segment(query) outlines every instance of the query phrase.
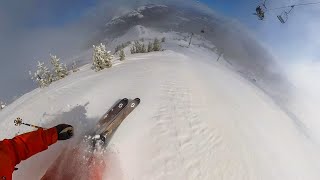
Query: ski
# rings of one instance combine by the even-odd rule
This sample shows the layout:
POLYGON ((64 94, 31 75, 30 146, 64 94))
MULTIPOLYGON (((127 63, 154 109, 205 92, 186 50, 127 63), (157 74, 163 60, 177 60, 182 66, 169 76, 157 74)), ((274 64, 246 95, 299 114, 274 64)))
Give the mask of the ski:
POLYGON ((98 122, 97 125, 95 132, 95 134, 99 134, 104 131, 105 127, 109 127, 108 126, 119 113, 122 110, 126 107, 129 101, 127 98, 124 98, 117 103, 108 111, 102 117, 98 122))
POLYGON ((108 123, 108 125, 105 129, 104 131, 97 135, 96 139, 99 139, 103 141, 106 146, 114 133, 126 117, 140 104, 140 100, 139 98, 135 98, 135 99, 129 102, 127 106, 120 111, 117 116, 113 119, 111 123, 108 123))

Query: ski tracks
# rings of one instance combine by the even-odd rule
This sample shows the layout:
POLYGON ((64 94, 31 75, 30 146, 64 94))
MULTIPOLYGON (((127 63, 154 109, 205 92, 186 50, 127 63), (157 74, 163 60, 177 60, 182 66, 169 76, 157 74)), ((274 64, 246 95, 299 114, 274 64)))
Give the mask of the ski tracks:
POLYGON ((154 150, 151 161, 150 172, 151 176, 145 179, 210 179, 209 172, 211 168, 209 167, 205 168, 201 165, 213 158, 214 147, 220 144, 221 139, 216 135, 212 129, 209 129, 207 124, 199 119, 197 114, 193 111, 191 94, 189 89, 180 85, 184 82, 172 81, 166 81, 162 83, 161 88, 163 93, 162 101, 158 113, 154 115, 153 119, 155 124, 151 131, 151 136, 154 150))

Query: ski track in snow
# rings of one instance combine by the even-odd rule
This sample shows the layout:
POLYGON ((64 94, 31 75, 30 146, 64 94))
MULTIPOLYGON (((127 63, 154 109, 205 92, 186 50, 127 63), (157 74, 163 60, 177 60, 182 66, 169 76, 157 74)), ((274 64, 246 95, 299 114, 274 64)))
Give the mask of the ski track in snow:
POLYGON ((200 169, 200 164, 207 159, 211 159, 213 156, 213 148, 219 144, 221 139, 215 136, 205 123, 200 120, 197 115, 193 113, 189 89, 182 86, 183 82, 167 81, 161 84, 161 86, 163 93, 162 97, 163 101, 160 108, 153 118, 155 125, 151 130, 151 137, 153 137, 153 143, 156 145, 158 153, 151 159, 151 171, 163 173, 145 178, 146 179, 173 179, 177 177, 180 179, 208 179, 208 169, 200 169), (179 172, 179 174, 175 174, 175 172, 179 172))
MULTIPOLYGON (((185 72, 178 72, 180 71, 168 68, 167 73, 167 80, 160 83, 160 87, 162 91, 161 102, 159 109, 152 118, 154 122, 153 127, 150 132, 150 137, 152 137, 152 149, 154 149, 154 153, 151 157, 151 164, 148 175, 143 179, 211 179, 214 177, 221 179, 250 179, 248 173, 243 167, 247 167, 244 161, 230 160, 222 163, 222 168, 214 168, 214 166, 210 166, 210 162, 218 160, 216 157, 220 150, 228 152, 227 144, 223 143, 223 135, 216 129, 211 128, 207 123, 206 119, 200 119, 197 111, 193 106, 197 105, 197 100, 200 92, 193 87, 201 86, 203 85, 194 83, 193 75, 187 77, 185 72), (185 83, 191 80, 192 84, 185 83), (233 169, 232 173, 227 169, 233 169)), ((190 70, 191 64, 189 59, 184 59, 183 62, 174 65, 173 67, 185 67, 180 69, 186 69, 190 70)), ((197 108, 206 109, 206 103, 198 104, 197 108)))

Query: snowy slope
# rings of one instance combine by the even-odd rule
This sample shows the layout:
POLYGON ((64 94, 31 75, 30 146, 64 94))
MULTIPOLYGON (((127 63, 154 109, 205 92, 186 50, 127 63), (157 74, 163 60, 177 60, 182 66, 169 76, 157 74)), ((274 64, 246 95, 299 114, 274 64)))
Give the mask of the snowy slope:
MULTIPOLYGON (((12 137, 18 132, 26 132, 32 129, 23 127, 14 127, 13 120, 17 117, 22 117, 25 121, 46 127, 50 127, 62 122, 69 123, 76 127, 76 136, 69 142, 59 142, 46 151, 19 165, 20 170, 14 173, 14 179, 39 179, 54 160, 60 154, 64 147, 75 146, 85 133, 89 132, 103 113, 117 100, 124 97, 132 98, 140 97, 142 101, 141 105, 124 121, 112 139, 105 158, 108 164, 105 175, 105 179, 182 179, 226 179, 230 180, 251 179, 302 179, 315 180, 320 178, 318 149, 297 129, 292 120, 274 104, 272 100, 252 84, 227 68, 219 62, 213 61, 217 56, 207 49, 195 46, 189 49, 178 46, 174 51, 169 50, 162 52, 132 55, 125 61, 112 68, 97 73, 91 70, 89 65, 83 66, 79 72, 75 73, 45 89, 37 89, 23 96, 5 109, 0 114, 2 131, 0 139, 12 137)), ((168 42, 167 47, 173 46, 168 42)))
MULTIPOLYGON (((230 65, 244 77, 253 81, 280 106, 292 119, 296 119, 296 124, 306 130, 307 123, 302 120, 297 114, 290 109, 290 101, 294 95, 292 94, 295 88, 288 80, 283 71, 284 67, 282 67, 278 64, 276 59, 268 48, 261 44, 259 37, 255 37, 253 33, 236 20, 221 16, 211 10, 210 12, 206 11, 198 5, 190 6, 183 3, 174 4, 176 3, 163 2, 167 6, 157 5, 152 5, 146 8, 137 8, 128 13, 107 22, 102 22, 107 25, 101 28, 94 42, 100 42, 101 39, 106 39, 108 43, 116 38, 120 38, 126 34, 129 29, 133 29, 138 26, 142 26, 162 32, 168 32, 173 31, 185 34, 189 36, 191 33, 200 36, 214 44, 217 49, 221 52, 230 65), (130 17, 129 14, 136 14, 130 17)), ((303 132, 308 136, 311 136, 307 132, 303 132)))

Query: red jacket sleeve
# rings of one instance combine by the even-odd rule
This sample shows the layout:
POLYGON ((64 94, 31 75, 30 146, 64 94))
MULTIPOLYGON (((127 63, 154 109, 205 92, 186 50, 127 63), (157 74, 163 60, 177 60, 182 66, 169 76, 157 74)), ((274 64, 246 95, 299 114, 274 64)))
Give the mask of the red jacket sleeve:
POLYGON ((57 142, 58 136, 56 128, 52 128, 47 130, 39 129, 39 130, 20 135, 12 139, 6 139, 0 142, 0 179, 4 176, 7 180, 12 178, 12 174, 16 165, 20 163, 21 161, 26 159, 38 153, 47 149, 51 145, 57 142))

